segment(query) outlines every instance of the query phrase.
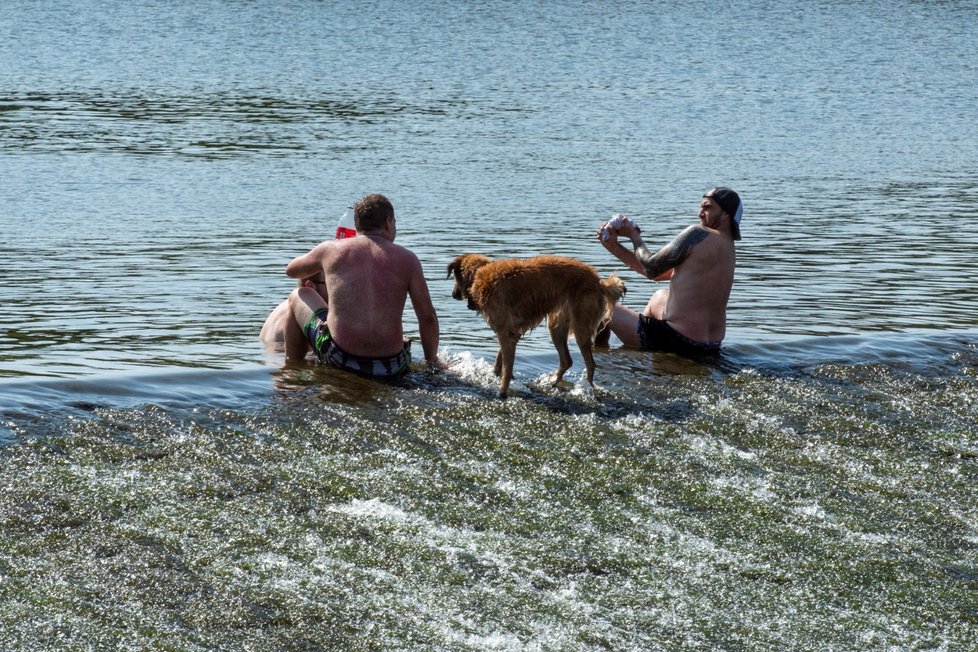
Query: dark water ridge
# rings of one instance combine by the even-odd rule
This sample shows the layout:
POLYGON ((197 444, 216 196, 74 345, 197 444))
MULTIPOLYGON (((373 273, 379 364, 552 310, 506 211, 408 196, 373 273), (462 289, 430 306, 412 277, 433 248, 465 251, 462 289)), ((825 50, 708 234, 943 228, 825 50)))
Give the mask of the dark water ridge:
POLYGON ((336 153, 369 147, 366 143, 357 144, 349 136, 350 129, 380 121, 394 120, 407 124, 419 116, 431 118, 472 111, 458 98, 422 104, 388 94, 372 94, 359 97, 332 96, 288 97, 261 94, 261 89, 217 92, 199 88, 182 95, 154 95, 148 88, 126 90, 114 89, 34 93, 0 98, 0 146, 25 156, 48 152, 231 157, 255 153, 273 156, 313 155, 324 152, 336 153))

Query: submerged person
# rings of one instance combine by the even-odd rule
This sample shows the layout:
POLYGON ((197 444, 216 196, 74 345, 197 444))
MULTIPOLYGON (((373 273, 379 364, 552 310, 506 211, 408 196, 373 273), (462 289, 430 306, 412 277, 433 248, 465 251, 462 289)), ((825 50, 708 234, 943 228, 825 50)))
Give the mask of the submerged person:
POLYGON ((726 309, 733 283, 736 258, 734 240, 741 240, 740 229, 742 204, 738 194, 731 189, 720 187, 707 191, 700 202, 699 223, 687 227, 669 243, 653 254, 643 242, 638 225, 626 216, 618 216, 598 227, 597 236, 602 245, 633 270, 653 280, 670 282, 669 286, 654 293, 641 314, 620 304, 616 305, 610 327, 625 346, 652 351, 668 351, 691 357, 718 354, 726 329, 726 309), (633 246, 631 251, 619 242, 619 238, 628 238, 633 246))
POLYGON ((291 319, 287 319, 284 338, 286 362, 303 361, 311 347, 321 362, 373 377, 397 377, 406 373, 411 362, 410 343, 404 340, 402 319, 405 302, 409 296, 417 319, 424 356, 430 367, 442 368, 437 355, 440 334, 439 325, 419 259, 407 248, 394 244, 396 225, 394 210, 389 200, 381 194, 365 196, 355 207, 356 237, 326 241, 288 263, 286 273, 293 278, 306 278, 321 272, 323 276, 323 293, 309 287, 299 287, 290 294, 288 303, 291 319))
MULTIPOLYGON (((259 339, 267 348, 278 351, 284 351, 285 343, 285 334, 289 323, 293 318, 288 298, 286 298, 268 315, 260 331, 259 339)), ((323 299, 327 300, 324 275, 322 271, 306 279, 300 279, 297 283, 297 287, 308 287, 318 292, 323 299)))

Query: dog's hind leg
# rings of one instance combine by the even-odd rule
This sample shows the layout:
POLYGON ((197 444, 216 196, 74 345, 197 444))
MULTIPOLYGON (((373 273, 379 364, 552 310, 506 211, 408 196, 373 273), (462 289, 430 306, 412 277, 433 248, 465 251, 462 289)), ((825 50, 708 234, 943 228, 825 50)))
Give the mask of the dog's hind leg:
POLYGON ((550 335, 559 357, 559 365, 556 373, 555 384, 560 382, 566 372, 573 364, 571 356, 568 348, 569 324, 566 316, 556 312, 548 317, 548 328, 550 335))
POLYGON ((611 326, 611 320, 609 319, 599 330, 595 338, 595 346, 603 348, 608 348, 610 345, 610 337, 612 333, 611 326))
POLYGON ((595 362, 593 354, 596 332, 600 323, 601 310, 589 311, 581 310, 576 312, 572 317, 571 328, 585 363, 587 380, 593 387, 593 380, 595 368, 595 362))
POLYGON ((518 341, 518 337, 505 334, 496 334, 500 345, 500 349, 497 355, 497 364, 500 368, 499 398, 507 398, 508 388, 513 376, 513 371, 515 356, 516 345, 518 341))
POLYGON ((575 337, 585 363, 587 380, 593 386, 594 382, 595 362, 593 354, 593 341, 589 338, 585 336, 579 338, 575 333, 575 337))

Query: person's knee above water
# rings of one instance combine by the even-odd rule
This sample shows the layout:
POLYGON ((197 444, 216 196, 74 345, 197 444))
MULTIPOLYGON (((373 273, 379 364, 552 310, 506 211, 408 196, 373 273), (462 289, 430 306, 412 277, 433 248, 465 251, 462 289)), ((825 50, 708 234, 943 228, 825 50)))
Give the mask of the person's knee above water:
MULTIPOLYGON (((286 298, 268 315, 259 333, 259 339, 268 350, 280 352, 284 350, 285 340, 285 334, 289 321, 293 320, 288 298, 286 298)), ((297 280, 297 287, 307 287, 316 291, 325 300, 327 299, 326 292, 324 274, 320 271, 309 278, 297 280)))
POLYGON ((317 351, 323 361, 371 375, 387 375, 388 366, 408 355, 405 349, 402 319, 405 302, 409 297, 417 319, 424 356, 429 365, 442 366, 438 360, 439 326, 420 262, 411 251, 394 243, 397 231, 393 207, 383 195, 368 195, 355 206, 357 237, 325 241, 288 264, 286 271, 289 276, 303 278, 319 271, 323 273, 327 300, 306 288, 298 288, 290 298, 292 318, 285 334, 286 361, 302 360, 313 344, 303 331, 323 308, 320 330, 328 334, 322 353, 317 351))
POLYGON ((669 286, 654 293, 640 314, 620 304, 616 306, 610 328, 627 347, 671 351, 689 356, 718 353, 726 330, 726 309, 733 283, 736 258, 734 241, 741 239, 740 228, 742 204, 738 194, 729 188, 713 188, 702 196, 699 208, 699 223, 687 227, 670 242, 654 253, 643 242, 638 225, 629 218, 619 215, 598 227, 597 236, 602 245, 633 270, 653 280, 669 282, 669 286), (626 237, 632 244, 631 251, 618 241, 626 237))

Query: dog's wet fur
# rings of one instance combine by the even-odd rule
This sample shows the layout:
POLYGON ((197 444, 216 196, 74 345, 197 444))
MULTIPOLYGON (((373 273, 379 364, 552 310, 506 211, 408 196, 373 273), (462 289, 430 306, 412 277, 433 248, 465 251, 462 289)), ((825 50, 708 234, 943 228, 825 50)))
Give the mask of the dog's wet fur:
POLYGON ((448 278, 454 277, 453 298, 467 301, 468 307, 480 313, 497 336, 500 347, 495 360, 494 373, 500 377, 499 396, 505 399, 512 378, 516 344, 523 335, 546 319, 551 337, 559 357, 555 383, 559 383, 572 364, 568 343, 568 335, 573 334, 585 362, 587 378, 592 387, 595 365, 593 354, 595 336, 601 327, 609 325, 615 304, 625 293, 625 285, 616 275, 602 281, 593 267, 568 257, 545 255, 524 259, 492 260, 482 255, 469 253, 458 256, 447 266, 448 278))

